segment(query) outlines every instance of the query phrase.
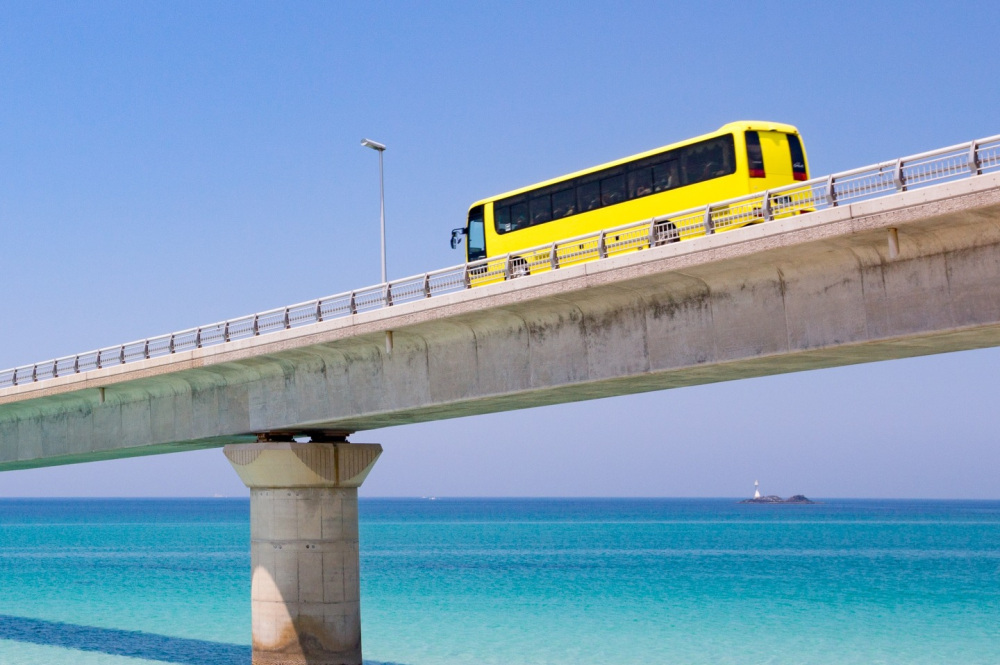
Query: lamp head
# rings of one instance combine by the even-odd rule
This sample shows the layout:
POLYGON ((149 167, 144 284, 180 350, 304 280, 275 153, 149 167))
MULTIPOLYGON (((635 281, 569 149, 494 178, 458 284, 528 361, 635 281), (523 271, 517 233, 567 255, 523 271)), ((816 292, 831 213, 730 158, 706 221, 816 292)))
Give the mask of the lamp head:
POLYGON ((367 147, 371 148, 380 152, 386 149, 385 145, 366 138, 361 141, 361 145, 367 147))

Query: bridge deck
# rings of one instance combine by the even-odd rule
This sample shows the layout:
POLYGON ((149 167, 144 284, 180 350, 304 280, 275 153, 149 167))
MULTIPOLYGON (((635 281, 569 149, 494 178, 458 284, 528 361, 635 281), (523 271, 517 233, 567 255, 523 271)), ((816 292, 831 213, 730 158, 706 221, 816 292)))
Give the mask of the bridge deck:
POLYGON ((1000 344, 1000 174, 993 173, 544 273, 228 343, 57 378, 0 389, 0 469, 66 463, 252 440, 257 432, 325 429, 343 432, 732 379, 1000 344), (898 229, 899 255, 890 257, 889 228, 898 229), (383 335, 394 331, 394 351, 387 355, 383 335))

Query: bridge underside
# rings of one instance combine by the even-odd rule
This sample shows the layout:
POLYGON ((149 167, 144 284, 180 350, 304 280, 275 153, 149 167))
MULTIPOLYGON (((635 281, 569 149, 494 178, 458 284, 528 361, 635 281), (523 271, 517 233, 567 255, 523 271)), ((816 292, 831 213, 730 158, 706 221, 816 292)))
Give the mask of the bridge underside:
POLYGON ((322 432, 330 437, 374 428, 803 370, 1000 345, 1000 174, 957 182, 587 264, 226 345, 0 391, 0 470, 52 465, 255 441, 258 433, 322 432), (890 255, 890 229, 897 229, 898 251, 890 255), (393 351, 385 351, 386 330, 393 330, 393 351))

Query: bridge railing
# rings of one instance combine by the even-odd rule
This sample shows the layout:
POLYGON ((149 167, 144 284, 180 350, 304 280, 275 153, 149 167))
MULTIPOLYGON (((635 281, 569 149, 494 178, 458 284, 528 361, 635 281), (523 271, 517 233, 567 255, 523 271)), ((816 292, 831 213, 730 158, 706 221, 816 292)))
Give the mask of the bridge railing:
POLYGON ((707 235, 753 223, 765 223, 832 207, 1000 170, 1000 135, 990 137, 894 160, 657 217, 508 254, 422 274, 356 290, 191 329, 0 371, 0 389, 178 353, 266 334, 467 289, 482 284, 514 278, 707 235))

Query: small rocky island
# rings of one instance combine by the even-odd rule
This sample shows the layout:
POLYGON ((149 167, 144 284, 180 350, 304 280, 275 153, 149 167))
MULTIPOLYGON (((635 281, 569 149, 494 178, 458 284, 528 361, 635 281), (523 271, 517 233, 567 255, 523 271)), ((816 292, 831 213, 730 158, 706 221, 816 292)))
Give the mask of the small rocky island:
POLYGON ((815 502, 802 495, 795 495, 785 499, 775 495, 769 495, 767 496, 761 496, 743 500, 738 503, 747 504, 814 504, 815 502))
POLYGON ((740 501, 741 504, 814 504, 815 502, 802 495, 795 495, 785 499, 775 495, 762 496, 759 490, 759 481, 755 481, 754 485, 755 489, 753 498, 740 501))

